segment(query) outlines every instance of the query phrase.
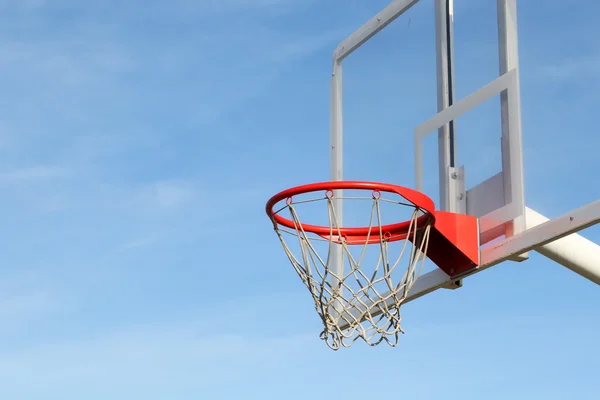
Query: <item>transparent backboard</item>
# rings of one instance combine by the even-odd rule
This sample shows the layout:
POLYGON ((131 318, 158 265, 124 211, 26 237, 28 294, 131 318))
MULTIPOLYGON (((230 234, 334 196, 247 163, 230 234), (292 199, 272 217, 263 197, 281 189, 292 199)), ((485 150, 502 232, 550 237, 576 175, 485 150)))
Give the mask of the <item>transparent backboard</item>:
MULTIPOLYGON (((410 147, 414 157, 414 184, 392 179, 391 183, 412 187, 434 198, 438 197, 437 208, 444 211, 471 215, 478 217, 480 236, 480 265, 465 277, 507 260, 522 261, 528 258, 528 251, 535 250, 600 285, 600 247, 575 233, 600 222, 600 200, 589 204, 557 218, 550 220, 525 206, 517 18, 517 0, 487 0, 481 3, 495 7, 492 19, 481 22, 478 15, 473 21, 461 20, 464 25, 479 23, 494 26, 498 66, 496 74, 469 93, 457 98, 454 38, 454 5, 452 0, 394 0, 341 42, 334 52, 330 92, 330 180, 358 179, 344 174, 344 138, 342 92, 342 67, 355 57, 376 57, 381 64, 396 62, 397 76, 403 77, 403 65, 417 53, 414 46, 400 57, 389 59, 389 51, 370 52, 353 54, 379 33, 405 18, 404 24, 410 27, 411 17, 406 18, 417 5, 428 3, 433 6, 429 10, 431 37, 436 39, 429 42, 434 58, 430 60, 433 73, 427 82, 436 82, 414 93, 415 103, 423 97, 435 105, 436 110, 413 126, 400 128, 396 133, 404 145, 410 147), (496 171, 483 168, 488 149, 481 149, 480 163, 466 165, 460 164, 465 148, 458 145, 463 132, 456 120, 472 110, 488 106, 495 101, 495 116, 486 116, 474 134, 491 137, 494 149, 500 156, 496 171), (437 132, 437 153, 434 160, 422 156, 430 145, 437 132), (432 165, 438 173, 431 176, 432 165), (476 174, 478 179, 469 179, 476 174), (494 117, 499 123, 493 124, 494 117)), ((450 279, 442 270, 435 269, 419 277, 407 302, 437 289, 461 287, 461 280, 450 279)), ((343 224, 343 203, 339 192, 336 207, 340 211, 338 218, 343 224)), ((414 109, 399 107, 392 112, 407 114, 415 113, 414 109)), ((376 143, 383 152, 390 153, 387 140, 376 143)), ((372 163, 373 154, 356 161, 364 165, 372 163)), ((377 140, 380 133, 376 130, 362 133, 377 140)), ((343 268, 342 254, 332 260, 343 268)), ((354 91, 352 97, 364 102, 361 94, 354 91)), ((425 14, 420 8, 419 19, 425 14)), ((365 112, 363 117, 368 118, 371 113, 365 112)))
MULTIPOLYGON (((423 174, 423 141, 429 135, 437 132, 438 209, 477 216, 480 220, 481 244, 483 245, 501 237, 509 237, 525 231, 525 213, 518 62, 516 5, 514 0, 498 0, 496 20, 498 31, 498 77, 474 92, 460 99, 455 99, 453 32, 453 2, 446 0, 434 0, 430 15, 431 25, 435 31, 435 42, 431 42, 431 52, 435 54, 435 75, 430 77, 437 85, 430 85, 438 91, 427 98, 437 102, 437 113, 415 126, 402 129, 403 141, 414 148, 414 186, 403 182, 392 182, 406 186, 411 186, 428 194, 425 183, 437 178, 423 174), (457 138, 461 133, 455 123, 459 117, 494 97, 499 103, 497 118, 501 121, 499 130, 486 129, 479 134, 496 136, 498 151, 501 156, 501 168, 474 186, 466 186, 469 170, 460 164, 461 149, 457 148, 457 138)), ((396 0, 392 2, 341 43, 334 52, 331 86, 331 116, 330 139, 331 164, 330 175, 331 180, 344 180, 343 141, 342 68, 347 58, 363 56, 353 53, 390 24, 394 24, 414 6, 427 1, 396 0)), ((379 55, 381 63, 386 63, 386 53, 379 55)), ((527 258, 524 254, 514 258, 520 260, 527 258)), ((402 66, 398 65, 398 73, 402 74, 402 66)))

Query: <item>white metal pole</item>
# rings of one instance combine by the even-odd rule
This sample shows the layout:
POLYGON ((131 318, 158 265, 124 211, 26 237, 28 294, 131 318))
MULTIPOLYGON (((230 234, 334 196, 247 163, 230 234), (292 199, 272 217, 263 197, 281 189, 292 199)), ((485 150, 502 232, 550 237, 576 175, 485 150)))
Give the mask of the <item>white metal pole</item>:
MULTIPOLYGON (((522 204, 524 209, 524 196, 522 184, 517 183, 523 181, 522 136, 520 86, 518 40, 517 9, 517 0, 497 0, 498 22, 499 57, 499 73, 502 75, 514 69, 516 73, 515 93, 501 92, 502 159, 504 175, 505 203, 517 202, 522 204)), ((520 216, 506 226, 506 236, 516 235, 525 230, 525 216, 520 216)))
MULTIPOLYGON (((336 59, 334 53, 333 68, 330 91, 330 180, 335 181, 343 180, 343 124, 342 101, 342 69, 341 60, 336 59)), ((330 263, 330 270, 338 277, 342 277, 344 270, 343 249, 341 245, 333 245, 330 263)), ((342 190, 335 190, 334 195, 333 204, 335 209, 337 223, 341 228, 343 225, 343 203, 342 198, 343 194, 342 190)), ((339 281, 336 277, 331 276, 329 283, 335 288, 339 285, 339 281)))
MULTIPOLYGON (((576 233, 565 237, 536 248, 535 251, 560 264, 574 272, 600 285, 600 246, 576 233)), ((549 219, 530 208, 526 208, 526 219, 527 229, 535 227, 549 221, 549 219)))
POLYGON ((388 25, 420 0, 394 0, 376 15, 369 20, 339 44, 334 53, 334 59, 340 62, 346 57, 353 52, 388 25))
MULTIPOLYGON (((437 90, 438 113, 452 105, 454 101, 454 83, 453 42, 453 0, 435 0, 435 18, 436 52, 437 90)), ((440 210, 452 212, 458 212, 458 206, 457 179, 454 173, 455 161, 455 142, 454 137, 455 121, 451 121, 438 129, 439 178, 440 210)))

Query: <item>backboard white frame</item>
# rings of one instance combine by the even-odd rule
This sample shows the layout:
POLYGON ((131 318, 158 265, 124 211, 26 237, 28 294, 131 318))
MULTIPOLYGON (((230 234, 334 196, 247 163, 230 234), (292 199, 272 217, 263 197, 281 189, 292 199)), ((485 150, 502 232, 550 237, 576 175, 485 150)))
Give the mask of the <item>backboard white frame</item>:
POLYGON ((447 165, 444 174, 448 181, 446 194, 448 203, 453 211, 478 217, 480 222, 480 233, 483 237, 482 244, 498 236, 498 227, 503 227, 500 232, 504 233, 504 225, 524 215, 525 211, 522 159, 522 143, 516 110, 518 89, 517 70, 512 69, 480 89, 445 109, 429 120, 416 127, 414 131, 415 175, 416 190, 423 191, 423 176, 422 143, 425 136, 445 126, 476 106, 499 94, 504 94, 507 100, 507 122, 506 137, 502 138, 502 151, 503 171, 482 183, 468 190, 464 189, 465 172, 463 167, 458 168, 447 165))
MULTIPOLYGON (((486 243, 503 235, 509 237, 525 230, 525 211, 522 150, 516 6, 516 0, 497 0, 499 71, 500 77, 458 102, 454 104, 453 25, 453 0, 435 0, 436 55, 438 114, 415 129, 415 151, 420 150, 420 139, 434 130, 438 129, 439 209, 444 211, 464 213, 481 218, 481 244, 486 243), (502 171, 474 188, 465 188, 465 168, 456 166, 457 156, 454 137, 456 117, 495 95, 499 95, 501 103, 501 133, 502 171)), ((343 180, 343 122, 342 99, 342 64, 344 59, 417 3, 420 0, 395 0, 339 44, 333 54, 333 69, 331 81, 330 122, 330 180, 343 180)), ((422 174, 420 153, 415 153, 417 191, 422 189, 422 174)), ((335 204, 339 221, 343 221, 342 200, 335 204)), ((514 258, 520 261, 528 257, 524 254, 514 258)), ((341 198, 341 192, 336 197, 341 198)))

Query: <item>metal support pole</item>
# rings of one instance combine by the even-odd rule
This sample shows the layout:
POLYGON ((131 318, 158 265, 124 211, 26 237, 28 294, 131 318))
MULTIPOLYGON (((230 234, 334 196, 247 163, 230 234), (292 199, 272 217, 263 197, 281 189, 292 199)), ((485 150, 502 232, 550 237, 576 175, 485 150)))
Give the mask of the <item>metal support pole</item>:
MULTIPOLYGON (((516 73, 516 79, 515 92, 510 95, 505 91, 501 93, 502 159, 504 175, 504 182, 505 204, 516 202, 522 204, 524 210, 524 195, 522 186, 515 182, 523 182, 522 139, 520 86, 516 0, 497 0, 498 21, 499 57, 499 71, 502 75, 514 69, 516 73)), ((525 216, 521 216, 506 225, 506 233, 507 238, 525 231, 525 216)), ((524 254, 520 259, 527 258, 524 254)))
MULTIPOLYGON (((438 113, 449 107, 454 103, 454 79, 453 48, 453 0, 435 0, 436 58, 438 113)), ((438 129, 439 177, 440 209, 451 212, 458 212, 458 175, 455 169, 456 156, 455 139, 455 121, 451 121, 438 129)))
MULTIPOLYGON (((343 125, 342 102, 342 66, 340 60, 336 59, 334 55, 330 92, 330 180, 335 181, 343 180, 343 125)), ((330 261, 331 271, 338 277, 343 275, 344 264, 343 255, 343 248, 339 245, 334 245, 330 261)), ((337 223, 339 227, 343 226, 343 195, 342 190, 335 190, 333 199, 337 223)), ((332 275, 330 279, 330 282, 334 288, 338 286, 338 279, 332 275)))
MULTIPOLYGON (((573 233, 560 239, 535 248, 534 250, 548 258, 567 268, 581 276, 599 285, 600 285, 600 246, 576 233, 573 233)), ((526 208, 526 218, 527 228, 530 229, 550 221, 546 217, 529 208, 526 208)))

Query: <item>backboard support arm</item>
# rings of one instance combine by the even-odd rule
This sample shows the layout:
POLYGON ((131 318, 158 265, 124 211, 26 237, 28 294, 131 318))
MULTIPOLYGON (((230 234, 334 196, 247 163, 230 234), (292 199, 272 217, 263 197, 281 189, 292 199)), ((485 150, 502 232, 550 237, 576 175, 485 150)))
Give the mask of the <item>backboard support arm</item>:
MULTIPOLYGON (((534 250, 600 286, 600 246, 580 236, 577 232, 594 225, 600 223, 600 199, 549 221, 546 217, 527 207, 527 230, 515 236, 507 238, 481 250, 481 265, 459 277, 450 277, 441 270, 436 269, 421 276, 415 283, 403 304, 407 303, 442 288, 453 288, 457 281, 480 272, 520 254, 534 250)), ((373 317, 378 314, 371 313, 373 317)))

